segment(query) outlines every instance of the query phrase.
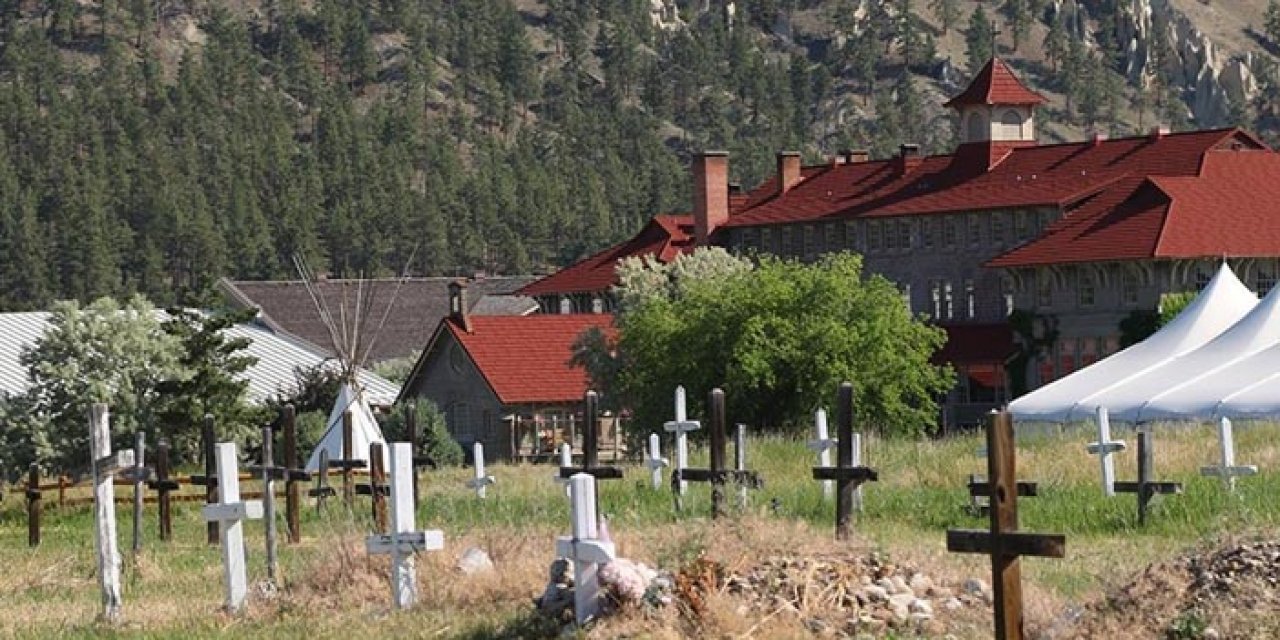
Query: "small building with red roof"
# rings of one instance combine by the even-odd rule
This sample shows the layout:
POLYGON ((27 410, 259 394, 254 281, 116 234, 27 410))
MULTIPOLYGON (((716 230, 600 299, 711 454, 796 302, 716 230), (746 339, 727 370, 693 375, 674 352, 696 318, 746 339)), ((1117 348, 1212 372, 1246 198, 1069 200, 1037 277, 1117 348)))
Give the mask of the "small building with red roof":
MULTIPOLYGON (((1272 288, 1280 271, 1280 156, 1247 132, 1235 128, 1174 133, 1158 127, 1145 135, 1110 140, 1100 135, 1066 144, 1039 144, 1034 111, 1045 99, 1025 85, 1004 61, 993 57, 964 91, 946 103, 959 117, 959 145, 949 154, 924 156, 917 145, 903 144, 897 157, 872 161, 865 152, 846 152, 822 164, 803 166, 797 153, 778 154, 777 174, 746 194, 731 194, 727 153, 708 152, 693 158, 693 220, 683 223, 680 252, 710 244, 808 261, 826 252, 850 250, 863 255, 866 269, 896 282, 910 308, 947 330, 949 341, 938 357, 958 369, 962 382, 949 399, 945 422, 972 422, 987 409, 1120 349, 1124 323, 1138 323, 1156 310, 1163 293, 1197 289, 1207 281, 1223 258, 1260 294, 1272 288)), ((652 252, 659 242, 639 237, 565 270, 582 283, 581 268, 610 283, 616 258, 652 252)), ((520 292, 553 300, 558 288, 551 278, 530 284, 520 292)), ((641 234, 661 238, 664 226, 654 221, 641 234)))
MULTIPOLYGON (((396 402, 420 398, 431 400, 444 412, 450 433, 469 453, 472 442, 483 442, 488 459, 512 460, 551 455, 558 443, 580 441, 583 398, 590 385, 585 368, 571 364, 574 343, 586 330, 597 329, 612 337, 612 314, 472 315, 468 310, 466 284, 459 282, 450 286, 450 314, 440 321, 403 386, 396 402)), ((612 417, 602 421, 601 448, 619 445, 612 417)))

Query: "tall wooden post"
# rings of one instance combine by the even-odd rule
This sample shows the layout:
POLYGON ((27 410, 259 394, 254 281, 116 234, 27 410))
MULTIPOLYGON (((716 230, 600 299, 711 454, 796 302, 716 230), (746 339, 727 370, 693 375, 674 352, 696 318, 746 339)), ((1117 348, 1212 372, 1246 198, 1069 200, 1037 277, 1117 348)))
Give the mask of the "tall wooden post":
POLYGON ((267 577, 270 583, 275 584, 277 580, 277 549, 275 513, 274 474, 275 469, 273 451, 274 432, 270 426, 263 426, 262 431, 262 478, 263 486, 262 501, 264 512, 264 523, 266 551, 267 577))
POLYGON ((382 443, 375 442, 370 444, 370 475, 372 514, 376 533, 387 533, 387 514, 386 495, 383 490, 387 485, 387 481, 384 464, 382 443))
MULTIPOLYGON (((216 472, 214 419, 211 414, 205 414, 202 429, 202 446, 204 454, 206 504, 213 504, 217 502, 218 495, 217 491, 216 472)), ((219 521, 210 520, 207 524, 207 544, 214 545, 219 544, 219 521)))
MULTIPOLYGON (((717 388, 709 392, 708 403, 710 426, 709 467, 713 475, 724 471, 727 467, 726 462, 727 437, 726 430, 725 401, 723 391, 717 388)), ((712 518, 719 518, 725 516, 724 499, 724 484, 722 480, 712 482, 712 518)))
MULTIPOLYGON (((300 533, 300 514, 301 490, 298 479, 290 475, 286 481, 286 517, 288 532, 288 543, 293 544, 298 544, 301 538, 300 533)), ((282 417, 284 436, 284 448, 285 466, 291 470, 299 470, 296 434, 296 415, 294 406, 290 404, 284 407, 282 417)))
MULTIPOLYGON (((837 467, 814 467, 813 479, 825 481, 836 481, 836 534, 838 539, 847 540, 851 533, 851 515, 854 510, 859 487, 866 481, 878 481, 878 474, 875 470, 860 465, 860 440, 853 431, 854 411, 854 390, 851 382, 844 382, 839 386, 836 411, 838 437, 836 442, 837 467)), ((825 415, 821 415, 820 427, 825 424, 825 415)), ((826 437, 820 437, 819 441, 827 441, 826 437)), ((826 429, 819 429, 820 436, 826 429)))
POLYGON ((27 503, 28 529, 28 540, 30 548, 40 546, 41 536, 42 495, 39 487, 40 477, 39 465, 35 463, 30 464, 25 496, 27 503))
MULTIPOLYGON (((353 412, 349 409, 343 413, 342 450, 344 463, 348 463, 353 460, 353 412)), ((354 501, 354 482, 351 465, 344 464, 342 471, 344 505, 348 510, 352 509, 354 501)))
POLYGON ((144 460, 145 450, 145 432, 139 431, 135 437, 135 461, 133 483, 134 483, 133 502, 132 545, 132 555, 136 558, 142 548, 142 530, 141 523, 143 514, 144 492, 144 484, 147 480, 144 460))
POLYGON ((169 541, 172 536, 171 503, 170 492, 178 488, 177 483, 171 479, 170 457, 170 445, 167 440, 163 439, 158 442, 156 468, 156 477, 153 488, 158 492, 157 506, 159 521, 158 529, 159 539, 163 541, 169 541))
POLYGON ((118 548, 114 496, 114 473, 132 464, 131 456, 117 455, 113 459, 107 405, 95 402, 90 411, 91 450, 93 463, 97 573, 102 593, 102 619, 110 623, 118 622, 122 613, 122 602, 120 578, 121 561, 118 548))

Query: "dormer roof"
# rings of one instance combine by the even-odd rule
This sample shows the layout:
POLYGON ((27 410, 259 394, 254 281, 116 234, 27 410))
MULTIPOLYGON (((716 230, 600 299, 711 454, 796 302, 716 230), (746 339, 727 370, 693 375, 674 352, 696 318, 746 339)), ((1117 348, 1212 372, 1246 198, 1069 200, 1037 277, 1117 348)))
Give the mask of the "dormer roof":
POLYGON ((948 101, 944 106, 955 108, 974 105, 1016 105, 1033 106, 1046 103, 1046 98, 1026 87, 1000 58, 994 56, 981 70, 964 92, 948 101))

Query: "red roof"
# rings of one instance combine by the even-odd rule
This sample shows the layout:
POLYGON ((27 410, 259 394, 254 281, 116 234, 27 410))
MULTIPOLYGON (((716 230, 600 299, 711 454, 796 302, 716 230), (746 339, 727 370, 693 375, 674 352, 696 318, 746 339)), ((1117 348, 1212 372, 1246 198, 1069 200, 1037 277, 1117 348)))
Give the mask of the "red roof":
POLYGON ((504 405, 527 403, 567 403, 581 400, 589 385, 588 375, 583 368, 569 365, 573 344, 580 334, 591 328, 600 328, 613 338, 612 315, 594 314, 548 315, 523 316, 470 316, 471 332, 466 332, 452 319, 443 320, 444 324, 461 345, 504 405))
MULTIPOLYGON (((1154 176, 1195 176, 1199 171, 1202 157, 1211 149, 1238 146, 1251 149, 1266 148, 1253 138, 1237 129, 1227 129, 1118 139, 1012 148, 996 166, 975 165, 967 148, 965 144, 953 155, 927 156, 916 169, 903 173, 892 160, 817 167, 805 171, 805 179, 782 196, 764 199, 735 213, 721 228, 798 223, 865 217, 920 215, 1035 206, 1071 207, 1119 186, 1128 178, 1154 176)), ((772 194, 766 183, 758 191, 772 194)))
POLYGON ((550 294, 600 292, 605 291, 617 283, 616 266, 620 259, 635 256, 652 255, 665 264, 681 254, 692 251, 694 244, 693 219, 691 215, 657 215, 633 238, 588 257, 557 272, 523 287, 515 293, 522 295, 533 296, 550 294))
POLYGON ((1205 152, 1199 171, 1193 175, 1128 177, 1108 190, 1070 210, 1037 239, 987 262, 988 267, 1005 267, 1126 259, 1273 256, 1280 252, 1280 155, 1266 151, 1218 151, 1205 152))
POLYGON ((990 364, 1002 364, 1014 352, 1013 331, 1007 323, 999 324, 969 324, 945 325, 940 327, 947 333, 947 342, 932 358, 933 362, 961 365, 990 364))
POLYGON ((1048 102, 1044 97, 1026 87, 1001 59, 993 57, 981 70, 964 92, 944 104, 949 107, 956 107, 972 105, 1036 105, 1048 102))

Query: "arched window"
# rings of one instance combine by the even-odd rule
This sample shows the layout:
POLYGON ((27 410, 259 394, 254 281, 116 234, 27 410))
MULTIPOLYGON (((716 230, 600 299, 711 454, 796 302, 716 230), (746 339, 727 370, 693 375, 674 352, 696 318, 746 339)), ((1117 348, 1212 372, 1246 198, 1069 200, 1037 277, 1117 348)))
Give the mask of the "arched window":
POLYGON ((1024 120, 1021 114, 1016 110, 1010 109, 1003 112, 999 122, 1000 139, 1007 140, 1017 140, 1022 138, 1022 127, 1024 120))
POLYGON ((972 142, 986 140, 989 134, 986 130, 986 125, 985 118, 979 112, 972 112, 968 117, 966 129, 967 131, 967 141, 972 142))

